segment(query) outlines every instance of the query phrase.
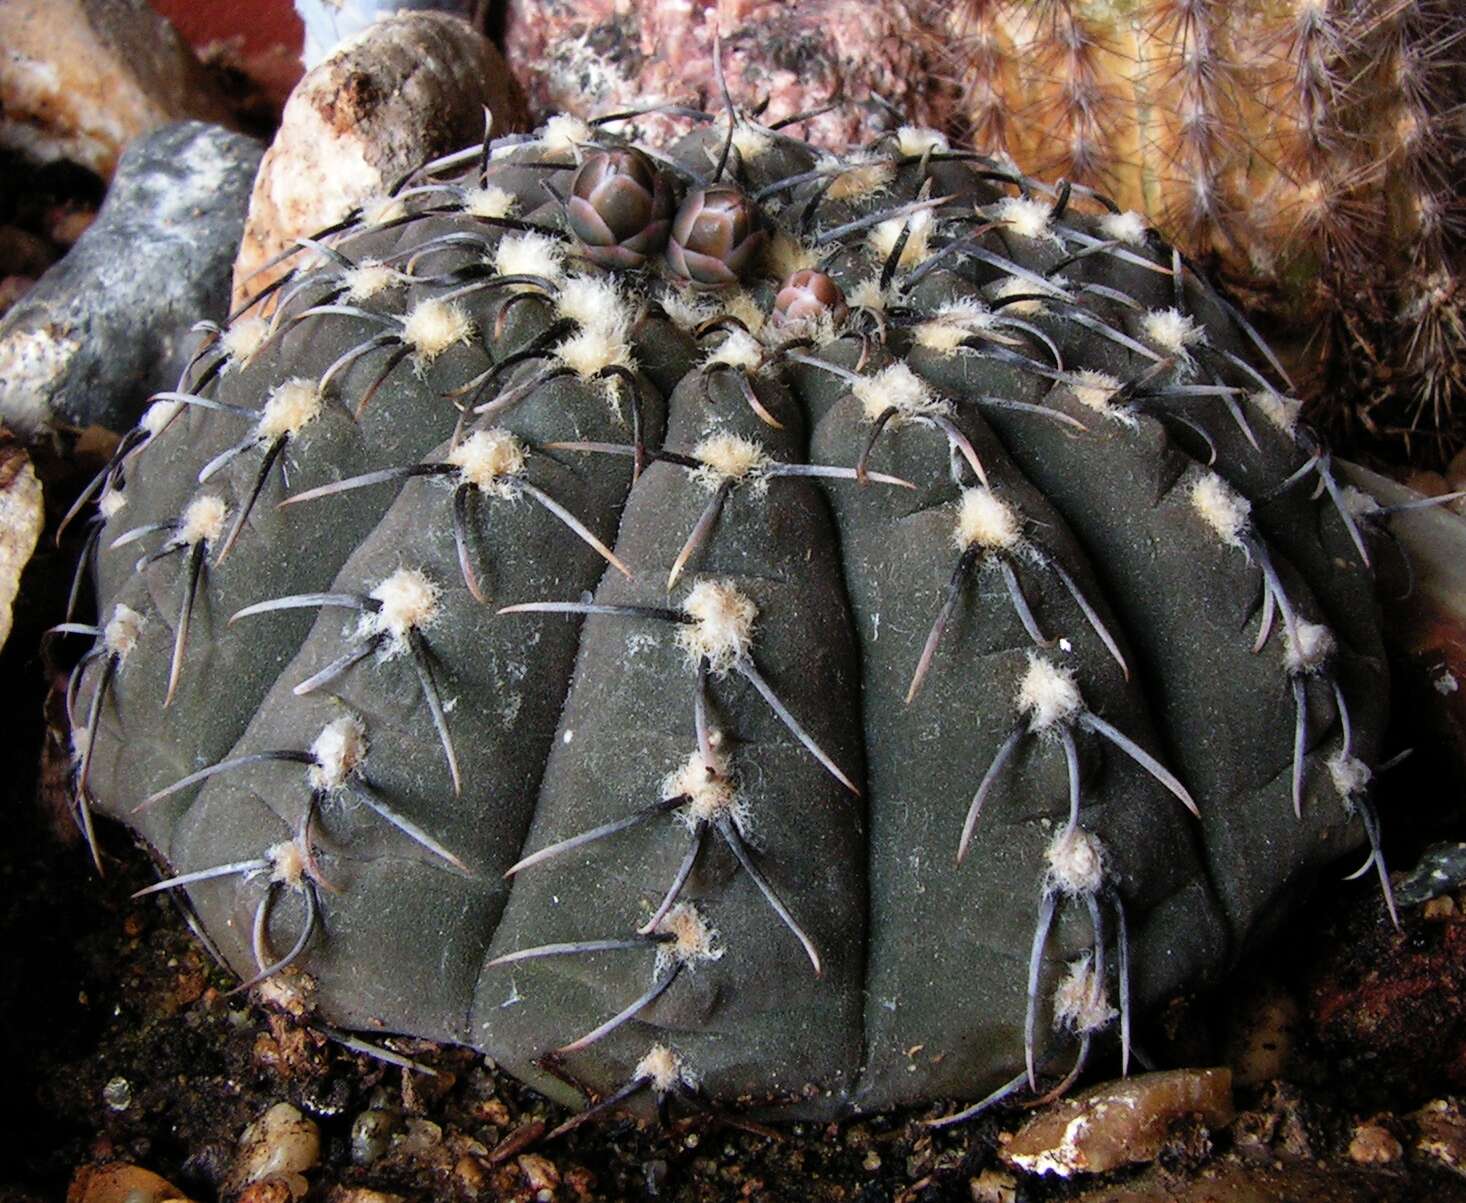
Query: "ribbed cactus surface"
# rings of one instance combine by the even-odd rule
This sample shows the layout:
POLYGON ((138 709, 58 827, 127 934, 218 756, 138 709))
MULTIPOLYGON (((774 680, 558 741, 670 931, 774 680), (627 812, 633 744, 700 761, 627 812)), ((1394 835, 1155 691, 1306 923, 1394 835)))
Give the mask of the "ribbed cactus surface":
POLYGON ((1133 1009, 1223 970, 1327 860, 1378 838, 1368 781, 1387 704, 1363 499, 1344 490, 1249 328, 1134 215, 1076 188, 1049 188, 912 127, 838 156, 742 117, 710 119, 665 155, 572 119, 434 164, 301 248, 294 271, 209 340, 176 392, 162 396, 98 483, 97 621, 68 628, 95 638, 73 684, 80 817, 120 817, 155 848, 223 954, 244 979, 289 982, 337 1026, 471 1043, 551 1093, 764 1100, 819 1115, 1061 1080, 1098 1040, 1127 1047, 1133 1009))

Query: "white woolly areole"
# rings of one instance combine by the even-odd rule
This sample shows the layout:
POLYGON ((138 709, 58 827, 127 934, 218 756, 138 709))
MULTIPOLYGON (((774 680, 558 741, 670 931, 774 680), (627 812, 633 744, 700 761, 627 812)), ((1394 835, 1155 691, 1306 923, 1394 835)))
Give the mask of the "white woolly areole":
POLYGON ((116 657, 119 662, 123 661, 138 643, 144 623, 143 614, 119 602, 114 608, 113 614, 103 630, 103 643, 108 653, 116 657))
POLYGON ((762 447, 753 441, 734 434, 720 433, 709 436, 693 447, 691 455, 703 465, 691 474, 693 481, 709 492, 713 492, 725 481, 750 481, 758 492, 768 488, 767 470, 773 462, 762 447))
MULTIPOLYGON (((743 160, 751 162, 769 151, 775 144, 775 138, 770 132, 748 121, 737 121, 733 127, 732 144, 743 160)), ((711 142, 704 149, 710 163, 716 163, 721 151, 722 142, 727 136, 728 119, 723 119, 718 123, 722 130, 717 139, 711 142)))
POLYGON ((554 346, 553 354, 583 380, 589 380, 605 369, 614 366, 634 368, 635 363, 629 344, 613 330, 592 327, 583 329, 554 346))
POLYGON ((551 152, 576 151, 579 146, 592 141, 594 136, 592 129, 586 122, 579 118, 568 114, 558 114, 548 119, 538 140, 541 145, 551 152))
POLYGON ((935 220, 933 210, 920 210, 906 216, 890 218, 874 226, 867 235, 867 242, 875 256, 884 262, 893 252, 904 229, 909 231, 898 261, 900 267, 915 266, 930 256, 930 240, 935 220))
POLYGON ((178 413, 184 403, 170 400, 152 402, 143 414, 139 424, 150 437, 155 437, 178 413))
POLYGON ((1074 373, 1067 382, 1071 392, 1080 403, 1103 416, 1133 422, 1134 417, 1112 403, 1112 399, 1122 386, 1122 381, 1107 373, 1091 369, 1083 369, 1074 373))
POLYGON ((993 207, 993 219, 1014 233, 1024 238, 1060 242, 1051 225, 1052 208, 1048 205, 1035 199, 1026 197, 1005 197, 993 207))
POLYGON ((826 194, 832 200, 850 200, 869 196, 886 188, 895 177, 896 167, 892 160, 869 153, 858 153, 841 160, 833 160, 836 177, 826 194))
POLYGON ((127 500, 123 489, 108 487, 101 494, 98 499, 98 510, 104 520, 110 520, 126 506, 127 500))
POLYGON ((964 490, 961 497, 953 537, 954 544, 961 550, 975 546, 990 550, 1014 550, 1022 541, 1022 518, 1016 508, 997 497, 991 489, 984 487, 972 487, 964 490))
POLYGON ((398 197, 380 196, 369 198, 361 203, 362 222, 370 226, 381 225, 405 216, 407 212, 404 202, 398 197))
POLYGON ((680 964, 693 969, 698 962, 719 960, 724 954, 724 949, 715 946, 718 932, 706 923, 692 903, 677 903, 663 918, 654 931, 659 934, 674 936, 671 941, 659 944, 654 974, 659 977, 674 964, 680 964))
POLYGON ((867 420, 874 421, 889 408, 897 410, 890 424, 895 425, 901 420, 928 414, 947 412, 947 405, 935 395, 930 386, 905 363, 899 360, 871 376, 863 378, 851 386, 851 392, 861 404, 867 420))
POLYGON ((313 789, 332 791, 340 789, 366 756, 368 748, 364 724, 357 716, 349 715, 336 718, 326 725, 310 746, 310 752, 315 762, 308 771, 309 782, 313 789))
POLYGON ((1226 545, 1243 547, 1243 536, 1249 531, 1251 503, 1235 491, 1216 473, 1206 472, 1197 479, 1190 489, 1190 500, 1194 509, 1226 545))
POLYGON ((695 583, 684 600, 682 608, 692 621, 678 625, 676 640, 686 652, 694 667, 704 660, 713 673, 725 673, 750 651, 754 623, 758 613, 756 605, 730 582, 704 579, 695 583))
POLYGON ((564 248, 562 243, 545 235, 533 232, 505 235, 495 247, 492 263, 496 272, 501 275, 530 275, 543 277, 552 281, 559 281, 564 275, 564 248))
POLYGON ((519 491, 514 479, 524 472, 528 453, 523 443, 512 433, 502 427, 475 432, 449 452, 445 461, 457 468, 462 479, 484 492, 505 500, 518 496, 519 491))
POLYGON ((418 361, 424 364, 429 363, 453 345, 467 342, 475 331, 474 322, 464 308, 455 302, 449 302, 436 298, 429 298, 418 303, 406 316, 403 322, 402 337, 413 349, 418 361))
POLYGON ((222 498, 216 495, 206 494, 193 499, 184 511, 174 538, 177 544, 191 546, 216 540, 223 531, 228 509, 222 498))
POLYGON ((712 761, 706 760, 700 750, 695 750, 684 765, 664 778, 661 787, 662 799, 687 798, 687 803, 681 814, 690 827, 700 821, 713 821, 729 815, 741 832, 747 805, 738 797, 735 780, 728 774, 725 760, 714 750, 712 761))
POLYGON ((600 276, 576 275, 564 281, 555 300, 558 316, 573 320, 586 330, 600 330, 623 340, 627 337, 634 318, 631 306, 610 277, 600 276))
POLYGON ((1335 639, 1330 629, 1324 625, 1301 620, 1296 623, 1296 635, 1285 627, 1284 631, 1285 665, 1291 674, 1309 673, 1317 670, 1325 664, 1336 648, 1335 639))
POLYGON ((1189 362, 1190 358, 1189 348, 1203 339, 1204 331, 1191 317, 1174 308, 1148 311, 1141 319, 1140 325, 1143 335, 1161 350, 1189 362))
POLYGON ((951 148, 945 135, 934 129, 909 125, 899 127, 896 133, 897 146, 902 156, 909 157, 918 157, 928 152, 945 153, 951 148))
POLYGON ((369 596, 380 603, 380 608, 363 616, 360 634, 371 635, 385 632, 391 636, 395 650, 402 647, 409 631, 425 627, 435 619, 439 611, 440 587, 418 569, 399 569, 380 583, 369 596))
POLYGON ((744 330, 734 327, 729 329, 717 347, 707 355, 703 363, 709 367, 721 364, 743 369, 747 373, 756 372, 763 365, 764 351, 758 340, 744 330))
POLYGON ((954 354, 971 335, 980 331, 991 331, 997 319, 990 309, 980 301, 967 299, 947 303, 940 307, 933 318, 915 326, 913 333, 915 341, 918 345, 945 355, 954 354))
POLYGON ((304 852, 294 840, 286 840, 267 848, 265 855, 271 864, 270 881, 299 889, 306 875, 307 861, 304 852))
POLYGON ((1104 876, 1105 849, 1098 837, 1082 828, 1064 826, 1045 850, 1049 881, 1056 888, 1069 896, 1094 894, 1101 888, 1104 876))
POLYGON ((1099 219, 1097 224, 1100 232, 1106 239, 1117 241, 1140 247, 1145 246, 1148 227, 1142 215, 1134 211, 1127 211, 1119 213, 1107 213, 1099 219))
POLYGON ((690 332, 717 313, 716 305, 688 290, 668 288, 657 299, 670 320, 681 330, 690 332))
POLYGON ((1295 398, 1285 396, 1272 390, 1257 390, 1249 395, 1249 400, 1275 428, 1291 438, 1295 435, 1301 414, 1302 402, 1295 398))
POLYGON ((1084 703, 1071 670, 1060 667, 1040 655, 1030 652, 1028 656, 1029 666, 1019 685, 1015 701, 1018 711, 1030 715, 1029 730, 1036 733, 1048 730, 1059 724, 1067 721, 1083 709, 1084 703))
POLYGON ((656 1094, 666 1094, 679 1085, 695 1088, 699 1079, 686 1065, 682 1057, 664 1045, 654 1044, 647 1053, 636 1065, 632 1074, 632 1079, 645 1079, 656 1094))
POLYGON ((250 359, 267 337, 270 324, 267 319, 259 317, 246 317, 235 320, 219 337, 224 351, 231 363, 242 364, 250 359))
POLYGON ((464 191, 461 200, 462 210, 469 215, 482 218, 499 219, 507 217, 513 212, 517 205, 517 198, 511 193, 497 186, 491 186, 464 191))
POLYGON ((856 308, 863 308, 879 313, 886 309, 888 301, 886 292, 881 288, 878 277, 873 276, 859 282, 852 290, 847 291, 847 299, 850 306, 856 308))
POLYGON ((1342 750, 1327 759, 1326 764, 1336 790, 1345 801, 1351 801, 1367 788, 1372 778, 1372 771, 1360 758, 1345 754, 1342 750))
POLYGON ((302 378, 292 378, 279 385, 269 393, 256 428, 257 436, 263 440, 272 440, 283 435, 292 435, 319 416, 324 405, 317 382, 302 378))
POLYGON ((346 299, 355 302, 368 300, 389 289, 403 283, 403 278, 396 270, 382 263, 368 260, 342 273, 342 280, 346 287, 346 299))
POLYGON ((821 264, 820 252, 782 231, 774 231, 769 239, 764 253, 765 259, 772 269, 771 274, 783 280, 798 270, 817 269, 821 264))
POLYGON ((1000 300, 1017 295, 1025 295, 1030 298, 1003 305, 1004 312, 1021 316, 1031 316, 1041 314, 1045 311, 1044 300, 1033 298, 1036 287, 1033 283, 1015 276, 1010 276, 991 288, 993 299, 1000 300))
POLYGON ((1342 490, 1342 498, 1344 506, 1348 513, 1355 518, 1366 517, 1377 513, 1382 507, 1379 501, 1369 493, 1352 485, 1346 485, 1342 490))
POLYGON ((1104 983, 1100 981, 1094 971, 1092 953, 1085 953, 1070 963, 1067 973, 1055 988, 1053 1003, 1053 1021, 1056 1028, 1072 1031, 1079 1034, 1091 1034, 1104 1028, 1118 1015, 1118 1011, 1110 1005, 1104 983))
POLYGON ((767 320, 767 316, 759 306, 758 302, 745 290, 736 289, 721 298, 722 312, 742 323, 745 328, 754 335, 760 334, 767 320))

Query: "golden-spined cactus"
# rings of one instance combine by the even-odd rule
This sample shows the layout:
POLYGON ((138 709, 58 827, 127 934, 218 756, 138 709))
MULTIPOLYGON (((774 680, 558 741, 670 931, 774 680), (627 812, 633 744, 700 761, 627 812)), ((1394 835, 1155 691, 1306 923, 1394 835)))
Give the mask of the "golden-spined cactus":
POLYGON ((1446 455, 1466 437, 1466 333, 1460 275, 1466 248, 1458 191, 1464 163, 1466 8, 1446 0, 937 0, 924 19, 960 90, 962 110, 977 148, 1007 153, 1028 172, 1097 185, 1124 207, 1141 210, 1190 254, 1208 259, 1255 304, 1278 317, 1304 371, 1318 415, 1357 434, 1403 439, 1415 454, 1446 455))

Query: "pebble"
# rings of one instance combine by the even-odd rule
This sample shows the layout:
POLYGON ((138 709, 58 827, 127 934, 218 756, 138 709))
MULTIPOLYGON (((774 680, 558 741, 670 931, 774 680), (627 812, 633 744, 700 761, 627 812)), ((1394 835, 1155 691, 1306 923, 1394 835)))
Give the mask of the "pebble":
POLYGON ((1005 1163, 1032 1173, 1068 1177, 1077 1173, 1101 1173, 1123 1165, 1154 1160, 1164 1147, 1172 1121, 1195 1114, 1209 1127, 1223 1127, 1234 1118, 1231 1071, 1225 1068, 1175 1070, 1141 1075, 1095 1087, 1057 1103, 1025 1123, 999 1153, 1005 1163))
POLYGON ((124 149, 138 136, 171 122, 192 118, 229 124, 229 107, 202 66, 166 20, 144 0, 5 0, 0 12, 0 145, 42 161, 69 160, 105 177, 111 176, 124 149))
POLYGON ((120 431, 132 426, 151 393, 173 387, 194 343, 189 328, 202 317, 221 318, 227 301, 229 266, 241 232, 245 201, 261 151, 255 141, 217 126, 188 122, 165 127, 136 141, 124 156, 99 216, 72 248, 0 321, 0 418, 22 435, 36 435, 51 425, 103 426, 120 431))
POLYGON ((318 1126, 291 1105, 283 1102, 274 1105, 246 1128, 240 1139, 235 1159, 227 1180, 225 1193, 233 1193, 250 1186, 283 1184, 294 1198, 304 1195, 309 1186, 303 1174, 318 1164, 322 1150, 318 1126))
POLYGON ((969 1181, 969 1191, 972 1203, 1015 1203, 1017 1196, 1017 1180, 1012 1174, 988 1168, 969 1181))
POLYGON ((460 19, 437 13, 411 13, 383 19, 338 49, 303 78, 287 102, 279 130, 260 167, 234 272, 235 306, 286 269, 282 266, 244 281, 298 237, 314 233, 341 219, 363 200, 386 191, 407 172, 426 161, 482 139, 486 107, 499 134, 525 128, 526 118, 522 99, 494 45, 460 19))
POLYGON ((1466 1114, 1457 1102, 1446 1099, 1436 1099, 1429 1102, 1410 1117, 1414 1121, 1417 1131, 1415 1149, 1418 1153, 1435 1161, 1442 1167, 1466 1177, 1466 1114))
POLYGON ((1352 1135, 1348 1151, 1350 1159, 1359 1164, 1368 1165, 1390 1164, 1400 1159, 1404 1151, 1398 1139, 1384 1125, 1367 1121, 1356 1126, 1352 1135))
POLYGON ((114 1077, 107 1082, 103 1089, 103 1101, 110 1110, 118 1112, 125 1111, 130 1107, 133 1100, 133 1093, 131 1083, 124 1077, 114 1077))
POLYGON ((189 1203, 188 1198, 170 1182, 158 1175, 135 1165, 119 1162, 106 1165, 84 1167, 77 1172, 66 1197, 69 1203, 189 1203))
POLYGON ((390 1111, 371 1109, 360 1113, 353 1122, 350 1134, 351 1157, 353 1164, 360 1166, 370 1165, 387 1151, 390 1146, 392 1135, 397 1126, 398 1117, 390 1111))
POLYGON ((0 427, 0 648, 5 644, 12 626, 14 605, 19 593, 23 572, 35 549, 45 520, 42 487, 27 453, 0 427))

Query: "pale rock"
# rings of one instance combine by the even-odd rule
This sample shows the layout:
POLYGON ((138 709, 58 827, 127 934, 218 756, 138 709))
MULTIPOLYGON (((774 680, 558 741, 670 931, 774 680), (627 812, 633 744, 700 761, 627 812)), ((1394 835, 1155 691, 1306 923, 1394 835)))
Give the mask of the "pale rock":
POLYGON ((12 626, 13 608, 18 595, 22 574, 36 547, 44 522, 42 487, 26 453, 13 443, 0 441, 0 648, 5 644, 12 626))
POLYGON ((202 66, 170 24, 144 0, 2 0, 0 14, 0 145, 43 161, 69 160, 108 178, 126 146, 138 136, 168 123, 191 118, 232 125, 229 108, 202 66))
POLYGON ((485 107, 492 115, 496 134, 525 128, 524 104, 495 47, 461 19, 440 13, 411 13, 381 19, 341 46, 299 82, 286 105, 279 130, 259 169, 234 271, 235 305, 285 271, 285 265, 244 281, 296 239, 330 226, 367 198, 383 193, 407 172, 433 158, 473 143, 482 138, 485 107))

